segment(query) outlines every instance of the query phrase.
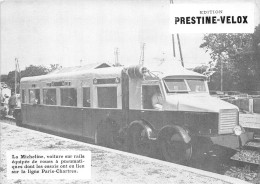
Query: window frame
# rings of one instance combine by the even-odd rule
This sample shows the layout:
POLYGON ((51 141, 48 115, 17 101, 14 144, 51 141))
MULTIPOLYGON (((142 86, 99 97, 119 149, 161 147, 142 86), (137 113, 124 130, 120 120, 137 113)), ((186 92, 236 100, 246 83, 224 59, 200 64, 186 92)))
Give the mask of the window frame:
POLYGON ((164 82, 165 88, 168 90, 166 90, 168 94, 184 93, 189 93, 191 90, 186 80, 187 79, 176 79, 172 78, 174 79, 170 78, 172 79, 163 79, 163 84, 164 82), (183 82, 184 82, 187 89, 188 90, 170 90, 165 80, 183 80, 183 82))
POLYGON ((122 107, 122 105, 121 98, 120 99, 119 96, 121 97, 121 95, 120 86, 122 85, 116 84, 98 84, 96 85, 95 86, 95 108, 104 109, 121 109, 122 107), (116 102, 117 107, 116 108, 108 107, 99 107, 98 104, 98 90, 96 90, 100 87, 112 87, 116 88, 116 93, 117 91, 116 95, 117 103, 116 102))
POLYGON ((147 110, 151 111, 149 110, 154 111, 161 111, 157 109, 151 108, 152 109, 148 109, 143 107, 144 106, 143 99, 144 101, 143 96, 143 87, 146 86, 158 86, 162 96, 162 99, 165 100, 163 93, 164 92, 162 88, 161 87, 160 83, 156 81, 157 82, 147 83, 142 83, 141 86, 141 110, 146 110, 147 112, 147 110))
POLYGON ((92 108, 93 104, 93 99, 91 97, 91 86, 82 86, 81 90, 82 92, 82 98, 81 99, 82 103, 82 107, 85 108, 92 108), (89 101, 90 105, 89 107, 85 107, 84 104, 84 88, 89 88, 89 97, 90 103, 89 101))
POLYGON ((26 104, 26 89, 22 88, 21 91, 22 92, 21 99, 21 104, 26 104))
POLYGON ((189 93, 209 93, 208 87, 207 83, 205 79, 196 78, 192 78, 190 79, 185 79, 190 89, 191 89, 189 85, 188 80, 196 80, 203 81, 205 89, 205 91, 198 91, 196 92, 191 90, 189 93))
POLYGON ((35 104, 40 105, 41 103, 41 96, 40 92, 41 94, 41 89, 39 88, 28 88, 28 104, 33 105, 37 105, 35 104), (36 100, 36 92, 34 91, 39 90, 39 99, 37 103, 33 103, 35 102, 31 103, 31 99, 30 90, 33 90, 34 92, 35 98, 36 100))
POLYGON ((57 96, 58 92, 58 88, 54 87, 45 87, 43 88, 42 89, 42 105, 59 106, 58 105, 58 97, 57 96), (55 98, 56 104, 55 105, 51 104, 48 104, 44 103, 44 90, 48 90, 49 89, 55 89, 55 94, 56 92, 55 98))
POLYGON ((58 91, 59 95, 59 100, 60 102, 59 106, 66 107, 78 107, 78 88, 75 86, 68 86, 64 87, 59 87, 59 93, 58 91), (63 92, 60 92, 64 89, 75 89, 76 91, 76 102, 75 100, 76 104, 75 106, 62 105, 62 94, 61 93, 63 92))

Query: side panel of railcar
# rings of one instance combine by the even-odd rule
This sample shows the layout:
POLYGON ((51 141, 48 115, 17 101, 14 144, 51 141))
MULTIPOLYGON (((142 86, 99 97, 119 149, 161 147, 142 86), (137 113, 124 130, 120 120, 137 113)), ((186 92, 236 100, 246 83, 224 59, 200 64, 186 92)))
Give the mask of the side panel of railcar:
POLYGON ((112 119, 117 122, 123 122, 122 110, 118 109, 108 109, 86 108, 68 107, 54 106, 38 105, 22 104, 22 111, 24 119, 23 120, 23 124, 31 126, 37 128, 48 130, 59 133, 62 133, 90 138, 94 138, 95 131, 97 127, 98 123, 99 123, 109 116, 112 119))
POLYGON ((22 107, 22 113, 26 113, 27 117, 25 121, 23 118, 23 124, 27 124, 28 125, 51 130, 56 132, 60 132, 67 133, 75 135, 82 135, 83 128, 82 117, 83 112, 79 109, 78 108, 66 107, 53 106, 39 105, 32 105, 24 104, 22 107))

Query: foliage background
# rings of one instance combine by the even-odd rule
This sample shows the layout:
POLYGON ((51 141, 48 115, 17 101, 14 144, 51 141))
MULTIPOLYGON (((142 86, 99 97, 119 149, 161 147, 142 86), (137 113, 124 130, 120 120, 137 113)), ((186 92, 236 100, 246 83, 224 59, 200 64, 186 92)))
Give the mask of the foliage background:
POLYGON ((207 66, 200 66, 195 68, 194 71, 201 73, 205 72, 214 71, 214 74, 210 76, 210 81, 209 86, 210 90, 221 90, 221 64, 223 68, 223 91, 240 91, 244 92, 255 91, 260 91, 260 24, 255 28, 255 32, 252 34, 205 34, 203 39, 203 43, 199 46, 210 54, 211 60, 207 66))
MULTIPOLYGON (((36 76, 40 75, 44 75, 57 69, 61 68, 63 67, 58 64, 51 64, 49 67, 38 65, 39 66, 31 65, 27 67, 23 70, 19 72, 17 72, 17 83, 18 81, 17 91, 19 94, 19 84, 22 77, 36 76)), ((2 75, 1 78, 1 82, 5 82, 14 92, 15 84, 15 70, 8 72, 8 75, 2 75)))

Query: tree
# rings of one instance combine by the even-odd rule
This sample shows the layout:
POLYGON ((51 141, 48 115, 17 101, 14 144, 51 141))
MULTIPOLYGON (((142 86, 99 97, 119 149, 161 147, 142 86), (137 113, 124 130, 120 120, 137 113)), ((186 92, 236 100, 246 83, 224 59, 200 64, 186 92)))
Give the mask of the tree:
POLYGON ((61 69, 63 67, 61 65, 57 64, 50 64, 49 71, 50 72, 54 71, 58 69, 61 69))
POLYGON ((8 75, 1 75, 1 82, 3 82, 7 83, 8 77, 8 75))
POLYGON ((198 66, 193 69, 193 71, 194 71, 201 74, 205 73, 208 69, 209 67, 205 65, 200 65, 202 66, 198 66))
POLYGON ((30 65, 30 66, 25 68, 25 70, 21 71, 21 77, 25 77, 34 76, 44 75, 48 73, 49 73, 49 69, 46 67, 42 66, 38 66, 30 65))
MULTIPOLYGON (((44 75, 54 70, 61 68, 61 67, 63 67, 58 64, 51 64, 50 67, 47 67, 39 65, 40 66, 31 65, 20 72, 17 73, 17 79, 16 79, 18 84, 20 83, 20 79, 23 77, 27 77, 34 76, 44 75)), ((8 86, 12 89, 16 88, 15 87, 15 71, 10 71, 6 77, 3 79, 6 81, 4 81, 1 79, 3 82, 6 82, 8 86)), ((19 84, 17 87, 17 91, 19 91, 19 84)))
POLYGON ((260 25, 258 25, 255 30, 254 34, 208 34, 204 35, 203 43, 199 46, 207 51, 205 52, 210 52, 211 59, 210 65, 217 72, 212 76, 212 80, 210 86, 216 88, 213 90, 220 90, 221 86, 221 74, 222 72, 223 84, 223 89, 227 91, 228 90, 237 90, 241 91, 258 90, 258 86, 260 73, 259 62, 259 54, 258 45, 260 41, 260 25))
POLYGON ((256 63, 256 70, 258 71, 256 75, 256 76, 258 80, 257 82, 258 88, 257 90, 260 90, 260 23, 256 28, 254 33, 253 36, 253 57, 256 63))

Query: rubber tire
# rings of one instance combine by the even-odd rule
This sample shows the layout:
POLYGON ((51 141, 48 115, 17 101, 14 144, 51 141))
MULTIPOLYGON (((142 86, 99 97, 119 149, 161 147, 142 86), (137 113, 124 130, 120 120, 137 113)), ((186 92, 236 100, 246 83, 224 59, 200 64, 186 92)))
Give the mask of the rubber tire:
POLYGON ((150 149, 149 147, 148 153, 146 149, 145 153, 143 150, 140 150, 138 144, 137 144, 139 140, 139 138, 141 135, 142 131, 145 131, 143 127, 140 125, 135 125, 134 129, 133 127, 130 133, 131 137, 130 135, 131 143, 131 149, 130 147, 131 152, 135 153, 136 154, 142 155, 144 156, 153 157, 155 153, 155 146, 152 140, 151 140, 147 137, 149 145, 150 149))
MULTIPOLYGON (((192 145, 189 143, 185 143, 182 139, 184 147, 183 157, 182 158, 177 160, 178 159, 173 158, 169 153, 167 149, 167 139, 171 138, 172 136, 176 134, 174 131, 169 131, 162 139, 161 137, 160 143, 160 147, 161 153, 166 161, 179 164, 185 164, 190 160, 192 153, 192 145)), ((180 137, 182 138, 183 137, 179 135, 179 137, 180 137)))

